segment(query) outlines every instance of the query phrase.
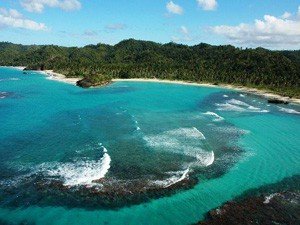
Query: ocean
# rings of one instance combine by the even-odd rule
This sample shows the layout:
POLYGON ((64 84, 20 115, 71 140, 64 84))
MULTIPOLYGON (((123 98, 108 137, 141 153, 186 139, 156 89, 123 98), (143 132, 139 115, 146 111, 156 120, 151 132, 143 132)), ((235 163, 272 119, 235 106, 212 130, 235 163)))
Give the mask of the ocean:
POLYGON ((0 224, 25 224, 46 225, 81 224, 98 225, 137 224, 142 225, 169 224, 182 225, 191 224, 204 219, 206 212, 252 189, 277 182, 300 173, 300 105, 269 105, 266 99, 254 95, 217 87, 204 87, 175 84, 120 81, 101 88, 84 89, 68 84, 51 80, 41 73, 33 72, 26 74, 19 70, 10 68, 0 68, 0 218, 0 224))

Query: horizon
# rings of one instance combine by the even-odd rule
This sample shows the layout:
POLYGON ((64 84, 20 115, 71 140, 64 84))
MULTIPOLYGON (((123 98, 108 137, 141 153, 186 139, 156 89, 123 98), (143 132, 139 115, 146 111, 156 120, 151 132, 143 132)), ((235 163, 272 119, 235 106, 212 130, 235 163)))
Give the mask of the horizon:
POLYGON ((100 44, 115 45, 124 40, 131 39, 166 44, 171 42, 191 46, 203 43, 216 46, 225 45, 231 45, 242 49, 249 48, 255 49, 259 47, 271 50, 300 50, 300 2, 296 0, 283 1, 269 0, 262 2, 258 0, 250 0, 229 2, 222 0, 194 0, 186 2, 182 0, 164 1, 142 1, 134 0, 128 3, 123 0, 106 2, 102 1, 92 2, 85 0, 19 0, 17 1, 5 1, 0 4, 0 42, 7 42, 25 45, 54 45, 66 47, 81 47, 100 44))

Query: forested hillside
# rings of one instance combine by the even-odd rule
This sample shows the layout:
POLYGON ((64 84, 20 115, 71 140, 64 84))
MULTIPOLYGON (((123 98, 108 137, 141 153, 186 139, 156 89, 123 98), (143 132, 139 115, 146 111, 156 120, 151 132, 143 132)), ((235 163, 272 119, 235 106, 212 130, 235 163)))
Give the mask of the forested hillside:
POLYGON ((198 45, 192 46, 182 45, 173 43, 161 44, 145 41, 140 41, 129 39, 121 42, 113 46, 103 44, 93 45, 89 45, 81 48, 75 47, 63 47, 51 45, 40 46, 32 45, 28 46, 20 45, 4 42, 0 43, 0 65, 28 66, 29 68, 36 69, 40 68, 53 70, 64 74, 67 76, 81 76, 93 82, 115 78, 154 78, 183 80, 187 81, 221 83, 242 85, 272 90, 275 92, 291 96, 300 96, 300 51, 272 51, 261 48, 243 50, 232 46, 214 46, 202 43, 198 45))

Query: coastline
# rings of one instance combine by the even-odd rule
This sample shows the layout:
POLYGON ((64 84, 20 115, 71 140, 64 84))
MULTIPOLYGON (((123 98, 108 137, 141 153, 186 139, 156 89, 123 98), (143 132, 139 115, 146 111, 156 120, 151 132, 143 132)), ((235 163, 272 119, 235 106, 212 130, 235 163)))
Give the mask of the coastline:
MULTIPOLYGON (((76 85, 77 81, 81 80, 81 78, 68 78, 64 75, 59 73, 57 73, 52 70, 46 70, 40 71, 42 70, 37 70, 34 72, 38 72, 46 76, 46 79, 53 80, 60 82, 68 83, 69 84, 76 85)), ((9 68, 16 69, 22 71, 27 67, 25 66, 0 66, 1 67, 5 68, 9 68)))
MULTIPOLYGON (((232 90, 240 91, 260 96, 266 99, 277 99, 283 101, 287 101, 287 102, 300 105, 300 98, 293 98, 287 97, 277 94, 271 92, 266 90, 261 90, 254 88, 239 86, 228 84, 221 84, 215 85, 212 83, 199 83, 186 81, 174 80, 151 79, 144 78, 140 78, 122 79, 117 78, 110 81, 115 82, 122 81, 129 82, 150 82, 159 83, 174 84, 185 85, 205 87, 212 87, 216 88, 217 87, 224 88, 232 90)), ((45 70, 43 71, 38 71, 47 76, 47 79, 70 84, 74 85, 83 78, 67 78, 64 74, 57 73, 52 70, 45 70)), ((20 70, 23 70, 27 67, 21 66, 4 66, 2 67, 12 68, 20 70)))
POLYGON ((170 80, 152 79, 138 78, 134 78, 132 79, 114 79, 111 81, 115 82, 120 81, 145 82, 164 83, 175 84, 186 85, 195 86, 210 87, 214 87, 214 88, 218 87, 223 88, 240 91, 256 95, 261 96, 267 99, 278 99, 283 101, 287 101, 291 103, 298 104, 300 104, 300 99, 287 97, 277 94, 275 94, 269 91, 256 89, 257 88, 252 88, 241 86, 237 86, 229 84, 221 84, 215 85, 211 83, 200 83, 184 81, 174 80, 170 80))
POLYGON ((59 73, 57 73, 52 70, 46 70, 42 71, 38 71, 41 72, 43 74, 45 74, 49 80, 54 80, 60 82, 68 83, 69 84, 76 85, 76 83, 80 80, 82 79, 80 78, 68 78, 64 75, 59 73))
POLYGON ((10 68, 19 70, 23 71, 26 67, 27 66, 0 66, 1 67, 6 68, 10 68))

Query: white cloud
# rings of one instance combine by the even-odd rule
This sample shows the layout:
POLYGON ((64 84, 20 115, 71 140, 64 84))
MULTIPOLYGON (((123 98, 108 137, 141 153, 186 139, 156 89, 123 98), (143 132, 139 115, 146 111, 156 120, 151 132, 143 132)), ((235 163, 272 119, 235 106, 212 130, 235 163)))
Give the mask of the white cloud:
POLYGON ((214 10, 216 9, 218 5, 216 0, 197 0, 199 6, 204 10, 214 10))
POLYGON ((180 30, 182 34, 187 35, 189 34, 189 31, 187 27, 183 26, 181 26, 180 30))
POLYGON ((45 7, 60 8, 66 11, 68 11, 77 10, 81 8, 81 3, 78 1, 80 0, 21 0, 21 4, 25 10, 29 11, 30 12, 34 12, 41 13, 44 9, 45 7))
POLYGON ((194 40, 191 37, 189 29, 185 26, 181 26, 179 30, 180 35, 178 36, 172 36, 172 41, 177 42, 188 42, 194 40))
POLYGON ((34 30, 38 31, 41 30, 45 31, 48 30, 48 29, 44 23, 39 23, 32 20, 27 19, 23 17, 23 15, 16 10, 12 9, 7 10, 4 8, 0 8, 0 27, 9 27, 26 29, 30 30, 34 30))
MULTIPOLYGON (((300 16, 284 18, 283 17, 279 18, 274 16, 265 15, 262 21, 257 19, 253 24, 248 24, 242 23, 237 26, 229 26, 225 25, 217 26, 211 28, 214 33, 225 36, 227 38, 231 41, 235 43, 250 46, 257 46, 283 48, 290 46, 291 47, 300 47, 300 16)), ((300 12, 297 13, 300 15, 300 12)))
POLYGON ((180 6, 176 4, 172 1, 171 1, 167 3, 166 7, 168 12, 172 14, 176 14, 181 15, 183 14, 183 8, 180 6))
POLYGON ((291 13, 287 12, 286 12, 280 17, 283 19, 287 19, 291 17, 291 13))
POLYGON ((93 30, 85 30, 83 34, 83 36, 92 37, 99 35, 98 34, 98 32, 93 30))
POLYGON ((122 30, 126 28, 126 25, 122 23, 117 23, 115 24, 110 24, 106 26, 106 29, 113 30, 122 30))

